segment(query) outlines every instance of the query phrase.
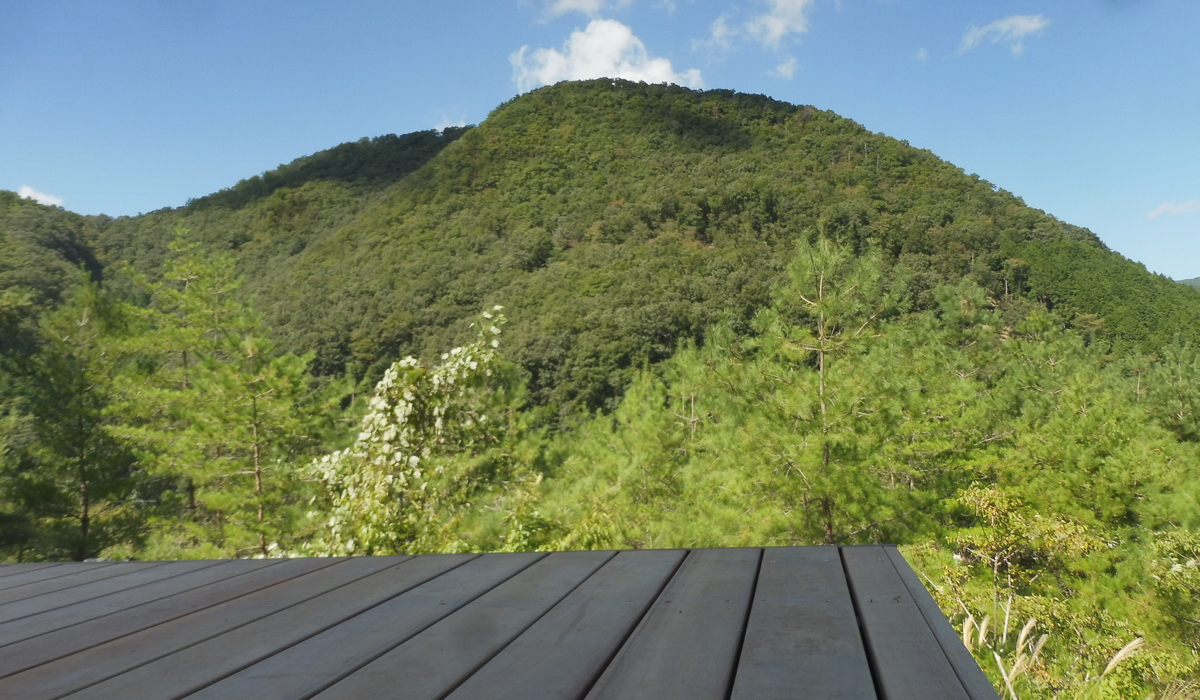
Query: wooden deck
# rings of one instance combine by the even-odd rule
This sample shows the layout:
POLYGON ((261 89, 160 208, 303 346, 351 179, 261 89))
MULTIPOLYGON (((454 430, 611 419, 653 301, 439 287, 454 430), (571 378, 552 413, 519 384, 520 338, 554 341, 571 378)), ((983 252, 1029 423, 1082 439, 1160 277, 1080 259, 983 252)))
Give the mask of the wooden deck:
POLYGON ((0 699, 96 698, 415 699, 756 699, 998 700, 996 694, 909 566, 893 547, 863 546, 441 555, 312 559, 0 565, 0 699))

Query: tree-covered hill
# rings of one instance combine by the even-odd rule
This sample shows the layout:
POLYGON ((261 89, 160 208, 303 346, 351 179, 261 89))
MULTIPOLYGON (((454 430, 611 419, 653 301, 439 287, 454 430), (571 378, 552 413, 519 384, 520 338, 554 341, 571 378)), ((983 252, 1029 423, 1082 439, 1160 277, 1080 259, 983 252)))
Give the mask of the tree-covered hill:
POLYGON ((1057 220, 932 155, 831 113, 751 95, 602 80, 555 85, 510 100, 477 127, 345 143, 187 204, 135 217, 84 217, 0 192, 0 561, 255 556, 890 542, 900 543, 993 681, 1010 698, 1186 698, 1200 691, 1200 291, 1151 273, 1106 248, 1091 232, 1057 220))
POLYGON ((160 266, 173 228, 181 223, 208 247, 235 251, 247 294, 264 313, 283 349, 316 352, 315 369, 319 374, 378 377, 384 364, 405 353, 431 358, 464 338, 468 318, 485 305, 504 303, 511 315, 510 355, 528 374, 537 400, 565 409, 613 407, 636 369, 668 357, 682 339, 700 339, 706 327, 722 319, 741 329, 763 307, 798 239, 826 236, 862 250, 875 246, 915 293, 917 307, 929 308, 936 286, 970 276, 996 299, 1045 301, 1125 348, 1153 349, 1177 332, 1200 339, 1200 296, 1109 251, 1092 233, 1025 206, 1020 199, 916 147, 870 131, 833 113, 753 95, 598 79, 543 88, 500 105, 479 127, 437 135, 433 131, 345 144, 175 209, 99 222, 98 253, 105 262, 128 261, 152 276, 160 266))

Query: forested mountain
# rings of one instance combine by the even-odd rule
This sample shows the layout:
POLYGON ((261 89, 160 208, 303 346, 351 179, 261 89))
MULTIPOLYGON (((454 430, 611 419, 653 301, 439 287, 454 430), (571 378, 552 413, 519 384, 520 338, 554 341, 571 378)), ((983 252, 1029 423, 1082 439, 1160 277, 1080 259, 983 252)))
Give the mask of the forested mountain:
POLYGON ((1195 288, 1200 288, 1200 277, 1178 281, 1181 283, 1189 286, 1195 288))
POLYGON ((527 371, 537 400, 571 409, 613 407, 636 369, 669 356, 682 338, 699 340, 710 323, 727 319, 741 329, 765 303, 800 237, 826 236, 861 249, 875 245, 912 289, 917 307, 929 308, 936 286, 970 276, 996 299, 1016 297, 1052 302, 1067 319, 1103 324, 1100 332, 1123 348, 1153 349, 1180 333, 1200 339, 1200 297, 1108 251, 1091 232, 1063 223, 924 151, 875 133, 832 113, 751 95, 604 80, 562 84, 514 98, 476 128, 346 144, 172 210, 104 222, 97 245, 104 261, 128 261, 150 275, 160 266, 172 228, 182 223, 206 246, 235 252, 245 287, 284 349, 314 352, 316 373, 337 376, 348 370, 376 378, 391 359, 409 353, 430 359, 464 338, 466 321, 482 307, 503 302, 510 310, 509 356, 527 371))
POLYGON ((502 104, 479 126, 345 143, 175 208, 133 217, 85 217, 0 194, 0 561, 98 557, 148 558, 585 548, 898 542, 999 688, 1011 697, 1194 697, 1200 662, 1200 354, 1200 291, 1161 277, 1107 249, 1092 233, 1056 219, 931 154, 826 111, 756 96, 604 79, 545 87, 502 104))

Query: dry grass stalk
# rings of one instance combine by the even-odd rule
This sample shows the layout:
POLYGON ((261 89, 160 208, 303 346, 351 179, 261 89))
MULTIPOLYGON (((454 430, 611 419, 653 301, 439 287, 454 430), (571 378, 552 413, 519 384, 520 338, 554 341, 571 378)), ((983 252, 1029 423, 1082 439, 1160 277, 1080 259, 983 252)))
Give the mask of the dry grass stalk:
POLYGON ((1138 637, 1120 649, 1110 660, 1101 675, 1101 677, 1105 676, 1115 668, 1123 661, 1135 655, 1139 649, 1144 645, 1144 638, 1138 637))

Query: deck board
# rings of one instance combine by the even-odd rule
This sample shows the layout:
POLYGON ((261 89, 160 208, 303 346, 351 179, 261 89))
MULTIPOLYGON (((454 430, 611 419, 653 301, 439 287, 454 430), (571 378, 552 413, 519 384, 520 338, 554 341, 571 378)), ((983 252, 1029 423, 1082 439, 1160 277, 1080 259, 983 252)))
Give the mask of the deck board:
POLYGON ((657 601, 602 675, 588 696, 589 700, 678 698, 691 700, 724 699, 729 689, 756 579, 761 549, 700 549, 691 551, 657 601))
POLYGON ((814 700, 871 699, 876 697, 870 669, 837 546, 836 547, 768 548, 764 552, 758 583, 732 693, 733 700, 776 700, 806 698, 814 700))
MULTIPOLYGON (((69 566, 61 562, 40 562, 36 563, 23 563, 9 564, 0 566, 0 591, 13 585, 19 585, 29 581, 34 581, 69 574, 79 570, 79 567, 87 566, 87 564, 73 564, 69 566), (59 571, 49 571, 49 569, 58 567, 59 571)), ((100 564, 92 564, 97 567, 100 564)))
POLYGON ((1000 700, 907 561, 891 545, 442 555, 225 561, 42 563, 0 565, 0 696, 36 700, 111 698, 134 700, 246 698, 269 700, 339 700, 386 697, 474 700, 641 698, 928 700, 1000 700))
POLYGON ((846 573, 857 608, 881 700, 970 700, 965 690, 882 546, 844 547, 842 552, 846 573))
POLYGON ((23 638, 18 631, 25 627, 25 618, 38 617, 56 609, 104 597, 110 594, 142 586, 163 579, 177 576, 219 564, 215 561, 188 561, 169 565, 159 564, 128 570, 110 577, 0 605, 0 644, 6 640, 23 638))
POLYGON ((11 586, 0 591, 0 615, 3 615, 7 605, 14 602, 92 583, 135 571, 161 566, 159 562, 131 562, 129 563, 116 563, 42 580, 11 586))
MULTIPOLYGON (((371 610, 371 615, 359 615, 199 692, 195 698, 251 697, 260 699, 307 697, 322 690, 381 656, 449 615, 456 614, 480 596, 526 572, 546 555, 526 554, 520 557, 482 556, 450 571, 429 569, 404 592, 371 610), (436 581, 430 580, 443 571, 436 581)), ((438 561, 423 556, 419 562, 426 564, 438 561)))
POLYGON ((30 698, 57 698, 74 691, 79 691, 145 664, 173 655, 194 645, 340 587, 378 571, 382 564, 364 558, 345 560, 311 560, 324 566, 304 575, 201 611, 178 618, 85 650, 67 657, 23 671, 0 681, 0 687, 15 697, 30 698))
POLYGON ((133 585, 101 595, 27 616, 0 626, 0 644, 7 645, 94 620, 149 603, 168 596, 232 576, 242 571, 261 567, 265 564, 252 560, 239 560, 200 566, 209 562, 180 562, 166 565, 156 573, 163 575, 160 579, 139 585, 133 585))
MULTIPOLYGON (((188 614, 302 574, 317 567, 309 560, 287 560, 280 562, 263 562, 252 560, 234 560, 219 569, 215 567, 197 572, 197 576, 185 578, 191 588, 101 617, 76 622, 0 648, 0 678, 83 650, 188 614)), ((66 612, 70 610, 59 608, 57 612, 66 612)))
POLYGON ((413 573, 410 558, 404 558, 390 566, 381 567, 364 577, 313 598, 282 609, 261 619, 110 679, 78 693, 71 697, 100 699, 134 697, 152 700, 184 697, 367 610, 434 575, 469 560, 473 555, 439 555, 428 559, 413 573))
POLYGON ((317 696, 321 700, 390 696, 414 700, 436 700, 452 690, 579 585, 613 556, 614 552, 567 552, 551 554, 461 608, 317 696))
POLYGON ((451 694, 447 700, 524 700, 535 697, 545 700, 571 700, 583 697, 667 583, 685 556, 682 550, 623 551, 618 554, 451 694))
POLYGON ((960 638, 915 573, 896 549, 888 547, 885 551, 900 577, 905 584, 963 686, 972 700, 1000 700, 998 694, 962 643, 960 638))

